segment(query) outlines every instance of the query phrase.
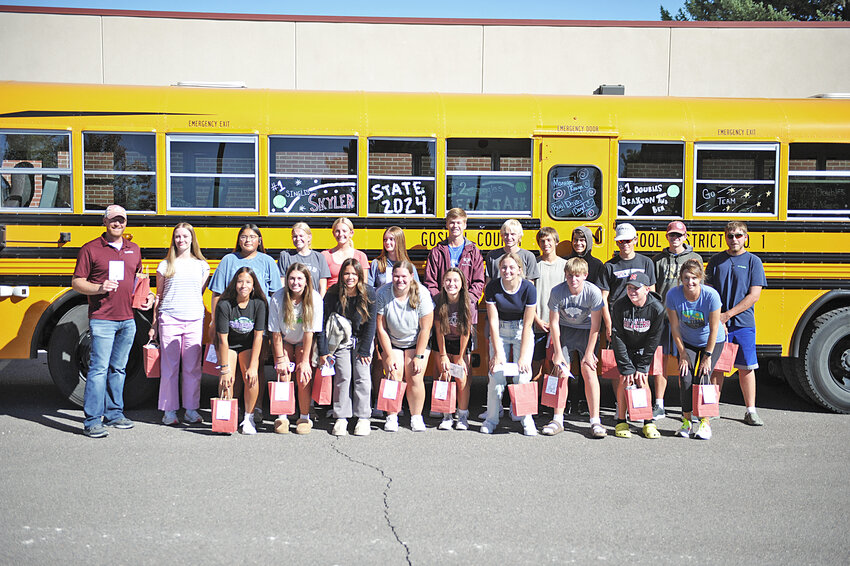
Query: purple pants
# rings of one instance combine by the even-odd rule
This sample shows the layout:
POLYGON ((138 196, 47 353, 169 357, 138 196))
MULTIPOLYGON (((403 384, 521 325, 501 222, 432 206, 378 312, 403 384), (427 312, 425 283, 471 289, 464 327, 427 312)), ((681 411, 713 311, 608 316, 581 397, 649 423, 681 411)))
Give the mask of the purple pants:
POLYGON ((203 320, 184 321, 160 312, 159 319, 160 356, 161 374, 158 408, 164 411, 176 411, 180 406, 180 393, 182 392, 182 408, 195 410, 199 408, 202 360, 202 350, 203 320), (182 389, 180 385, 181 363, 182 361, 182 389))

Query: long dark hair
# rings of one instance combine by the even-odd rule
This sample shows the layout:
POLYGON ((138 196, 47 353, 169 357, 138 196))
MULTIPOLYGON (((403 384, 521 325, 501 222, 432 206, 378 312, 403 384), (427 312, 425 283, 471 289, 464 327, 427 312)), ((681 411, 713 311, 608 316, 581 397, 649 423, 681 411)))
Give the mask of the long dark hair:
POLYGON ((234 253, 241 253, 242 249, 240 245, 239 239, 246 230, 251 230, 257 234, 258 238, 258 244, 257 251, 261 253, 265 253, 261 231, 257 225, 252 223, 245 223, 240 229, 238 233, 236 243, 233 250, 234 253))
POLYGON ((220 296, 219 301, 228 301, 235 302, 237 297, 236 286, 239 276, 244 273, 249 273, 253 280, 253 288, 249 298, 258 298, 268 305, 266 296, 254 271, 250 267, 244 266, 238 269, 225 289, 220 296))
POLYGON ((440 290, 436 302, 436 314, 440 327, 440 331, 446 334, 449 328, 449 299, 444 286, 446 276, 451 273, 457 273, 461 281, 461 286, 458 293, 458 322, 457 327, 460 336, 465 336, 469 334, 471 329, 471 323, 470 302, 466 279, 463 273, 458 268, 450 268, 445 273, 441 281, 440 290))
POLYGON ((356 301, 356 309, 361 318, 365 323, 369 318, 369 307, 371 303, 368 295, 364 272, 362 266, 358 260, 354 258, 347 258, 341 265, 339 273, 339 279, 337 283, 338 291, 338 299, 343 312, 345 312, 348 304, 349 298, 346 294, 346 290, 342 278, 347 268, 350 266, 354 268, 358 278, 355 297, 352 300, 356 301))

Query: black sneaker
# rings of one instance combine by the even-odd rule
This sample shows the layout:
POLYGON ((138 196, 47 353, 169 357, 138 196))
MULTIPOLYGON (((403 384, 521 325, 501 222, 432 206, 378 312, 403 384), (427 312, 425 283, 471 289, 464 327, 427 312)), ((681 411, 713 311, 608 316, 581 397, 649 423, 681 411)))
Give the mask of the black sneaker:
POLYGON ((103 424, 96 424, 89 428, 84 428, 84 435, 91 438, 102 438, 108 436, 108 431, 103 424))
POLYGON ((105 423, 106 426, 113 427, 117 429, 133 429, 134 425, 133 421, 125 417, 121 417, 105 423))
POLYGON ((666 418, 666 414, 665 409, 657 404, 654 404, 652 413, 653 415, 653 420, 660 420, 658 419, 666 418))

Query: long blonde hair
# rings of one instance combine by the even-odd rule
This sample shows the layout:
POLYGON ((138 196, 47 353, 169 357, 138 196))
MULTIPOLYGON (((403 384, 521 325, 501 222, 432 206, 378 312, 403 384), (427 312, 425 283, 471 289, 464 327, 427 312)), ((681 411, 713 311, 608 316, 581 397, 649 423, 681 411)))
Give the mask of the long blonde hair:
POLYGON ((287 270, 285 275, 284 310, 284 324, 286 328, 294 329, 297 323, 294 311, 294 300, 293 293, 288 284, 289 275, 295 270, 301 273, 305 276, 306 284, 301 296, 302 312, 302 326, 305 322, 310 321, 308 324, 312 324, 314 307, 313 302, 313 290, 311 273, 308 267, 300 263, 293 263, 287 270))
MULTIPOLYGON (((406 240, 402 228, 395 226, 391 226, 385 230, 384 237, 391 235, 395 243, 396 262, 406 261, 410 261, 406 248, 406 240)), ((382 251, 376 260, 378 263, 378 272, 383 273, 386 271, 389 258, 386 250, 382 247, 382 251)))
POLYGON ((206 261, 200 250, 193 226, 186 222, 180 222, 174 227, 171 238, 171 242, 165 259, 166 265, 165 278, 169 278, 173 277, 176 271, 175 259, 177 258, 178 253, 175 242, 175 234, 177 229, 186 229, 191 235, 191 242, 190 253, 193 258, 203 261, 206 261))
POLYGON ((419 285, 413 276, 416 270, 412 263, 408 260, 403 260, 395 263, 393 267, 393 271, 400 269, 406 269, 411 275, 411 280, 408 291, 408 296, 409 306, 414 310, 418 309, 420 299, 419 294, 419 285))

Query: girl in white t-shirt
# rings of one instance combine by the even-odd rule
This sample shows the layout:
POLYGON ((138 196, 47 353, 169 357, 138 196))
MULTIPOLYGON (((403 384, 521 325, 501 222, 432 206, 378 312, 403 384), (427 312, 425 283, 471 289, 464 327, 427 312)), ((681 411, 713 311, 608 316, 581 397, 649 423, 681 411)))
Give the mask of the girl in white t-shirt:
MULTIPOLYGON (((406 396, 411 413, 411 429, 416 432, 425 431, 425 425, 422 415, 425 398, 424 373, 430 353, 428 346, 433 319, 433 302, 426 288, 418 284, 413 277, 416 268, 408 261, 402 261, 394 265, 391 284, 378 289, 376 322, 378 339, 384 351, 384 367, 389 379, 399 381, 403 379, 407 383, 406 396)), ((387 414, 384 430, 392 432, 398 430, 398 413, 387 414)))
MULTIPOLYGON (((458 389, 456 429, 461 430, 468 430, 468 409, 470 393, 470 382, 468 375, 471 359, 469 348, 471 333, 475 331, 471 321, 470 303, 467 285, 464 275, 458 268, 450 268, 444 274, 440 292, 436 300, 434 324, 437 348, 441 359, 437 367, 440 381, 451 381, 451 364, 461 367, 461 375, 456 377, 458 389)), ((453 426, 452 414, 443 414, 443 419, 438 428, 446 431, 453 426)))
POLYGON ((182 364, 182 403, 185 410, 184 421, 189 424, 202 423, 202 417, 198 412, 200 395, 203 322, 205 311, 202 297, 209 278, 210 268, 200 251, 193 227, 187 223, 183 222, 176 225, 173 231, 171 243, 165 259, 158 264, 156 275, 157 294, 153 322, 149 335, 153 340, 159 328, 161 376, 158 403, 158 408, 164 411, 162 422, 167 425, 178 424, 177 411, 180 405, 180 376, 182 364))
MULTIPOLYGON (((322 331, 323 307, 321 295, 314 290, 309 267, 299 263, 293 263, 288 268, 285 276, 286 286, 274 294, 270 302, 269 329, 272 333, 272 340, 275 362, 275 367, 279 380, 289 381, 295 377, 300 416, 296 423, 296 434, 308 434, 312 428, 312 424, 309 413, 312 389, 312 369, 310 358, 315 334, 322 331), (290 371, 290 361, 295 364, 294 371, 290 371)), ((286 415, 280 415, 275 422, 275 433, 289 433, 289 422, 286 415)))

